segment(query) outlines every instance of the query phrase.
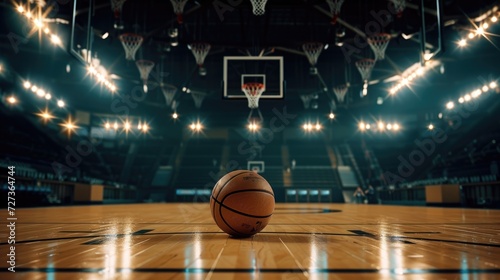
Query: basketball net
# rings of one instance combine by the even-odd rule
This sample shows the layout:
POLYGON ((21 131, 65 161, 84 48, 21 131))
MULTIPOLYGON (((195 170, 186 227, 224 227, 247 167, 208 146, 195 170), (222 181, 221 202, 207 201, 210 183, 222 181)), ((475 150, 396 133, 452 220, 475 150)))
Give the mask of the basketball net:
POLYGON ((402 17, 404 11, 406 7, 406 0, 390 0, 393 4, 398 18, 402 17))
POLYGON ((184 23, 183 22, 183 12, 185 5, 186 4, 188 0, 170 0, 172 4, 174 11, 174 12, 177 16, 177 22, 180 24, 184 23))
POLYGON ((373 51, 375 55, 375 59, 377 60, 381 60, 385 59, 385 53, 390 41, 392 35, 384 33, 380 33, 367 38, 367 41, 373 51))
POLYGON ((309 109, 310 107, 311 101, 313 100, 313 96, 312 94, 309 94, 305 95, 300 95, 300 97, 303 102, 304 107, 305 109, 309 109))
POLYGON ((336 24, 338 17, 340 13, 341 8, 344 1, 345 0, 326 0, 330 8, 330 11, 332 15, 332 19, 331 22, 332 24, 336 24))
POLYGON ((243 91, 248 100, 248 106, 250 109, 254 109, 258 108, 258 103, 261 96, 265 90, 265 88, 264 84, 260 83, 244 83, 242 87, 242 91, 243 91))
POLYGON ((371 76, 372 71, 374 66, 376 62, 374 59, 370 59, 366 58, 368 59, 362 59, 357 61, 355 64, 357 68, 360 73, 363 80, 366 84, 368 82, 371 76))
POLYGON ((111 2, 111 10, 113 10, 113 14, 115 15, 115 19, 119 19, 121 17, 123 4, 124 3, 128 0, 110 0, 111 2))
POLYGON ((346 85, 342 85, 340 86, 334 87, 333 90, 336 96, 339 103, 343 103, 345 99, 345 97, 348 91, 348 86, 346 85))
POLYGON ((196 60, 196 62, 199 67, 200 75, 204 75, 206 74, 206 70, 203 66, 205 59, 209 52, 211 48, 211 45, 207 43, 195 43, 188 45, 191 50, 196 60))
POLYGON ((304 52, 306 55, 310 63, 313 68, 317 63, 318 57, 319 57, 324 47, 323 43, 317 42, 310 42, 308 43, 304 43, 302 47, 304 52))
POLYGON ((143 42, 143 37, 137 34, 127 33, 119 36, 119 39, 121 42, 125 51, 126 59, 129 60, 135 60, 135 55, 137 51, 141 46, 143 42))
MULTIPOLYGON (((140 73, 140 77, 143 82, 143 85, 147 85, 149 75, 152 69, 154 68, 155 64, 154 62, 147 60, 138 60, 137 62, 136 60, 136 65, 138 68, 140 73)), ((147 91, 146 89, 145 92, 147 91)))
POLYGON ((204 99, 206 95, 206 94, 202 92, 192 91, 191 90, 191 94, 196 108, 200 108, 204 99))
POLYGON ((253 14, 258 16, 266 14, 265 13, 265 6, 267 2, 267 0, 250 0, 252 4, 253 10, 253 14))
POLYGON ((172 103, 174 99, 177 89, 175 86, 171 85, 162 85, 161 88, 163 94, 166 100, 166 102, 167 106, 171 106, 172 103))

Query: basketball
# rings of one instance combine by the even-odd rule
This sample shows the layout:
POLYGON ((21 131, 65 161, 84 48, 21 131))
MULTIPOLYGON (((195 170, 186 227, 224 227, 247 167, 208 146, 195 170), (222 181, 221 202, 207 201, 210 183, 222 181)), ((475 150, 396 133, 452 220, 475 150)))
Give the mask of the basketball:
POLYGON ((274 193, 269 183, 261 176, 255 172, 247 170, 237 170, 224 175, 214 186, 210 200, 210 207, 212 216, 219 228, 228 234, 235 237, 249 237, 263 230, 269 222, 273 213, 275 205, 274 193))

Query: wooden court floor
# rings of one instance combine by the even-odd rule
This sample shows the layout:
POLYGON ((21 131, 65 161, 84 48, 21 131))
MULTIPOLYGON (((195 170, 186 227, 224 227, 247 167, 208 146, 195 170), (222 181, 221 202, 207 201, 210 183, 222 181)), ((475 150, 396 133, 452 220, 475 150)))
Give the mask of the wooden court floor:
POLYGON ((185 203, 181 204, 152 204, 110 205, 17 209, 15 225, 15 273, 8 272, 9 233, 6 209, 1 212, 2 229, 0 233, 1 265, 0 279, 239 279, 475 279, 500 279, 500 211, 495 210, 339 204, 277 204, 270 224, 260 233, 251 238, 235 239, 220 231, 212 220, 208 203, 185 203))

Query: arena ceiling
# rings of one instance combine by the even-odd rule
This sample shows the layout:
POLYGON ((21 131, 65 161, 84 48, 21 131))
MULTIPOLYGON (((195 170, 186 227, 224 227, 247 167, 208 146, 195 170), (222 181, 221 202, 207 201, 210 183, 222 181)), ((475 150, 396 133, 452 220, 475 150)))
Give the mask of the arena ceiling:
MULTIPOLYGON (((92 12, 92 49, 119 89, 118 93, 112 94, 89 77, 85 66, 71 54, 71 25, 74 1, 60 0, 56 1, 34 1, 31 6, 41 3, 48 12, 46 24, 61 36, 61 47, 54 47, 41 31, 36 31, 16 9, 18 3, 7 1, 0 2, 2 27, 1 60, 12 72, 1 81, 6 91, 23 91, 20 79, 36 81, 65 99, 72 110, 84 110, 106 114, 117 114, 117 104, 125 104, 126 96, 133 97, 134 89, 141 83, 135 63, 127 60, 118 36, 129 31, 144 36, 144 42, 137 54, 138 58, 150 60, 156 63, 153 79, 175 85, 179 90, 175 98, 180 104, 177 110, 180 114, 212 118, 211 122, 222 125, 240 123, 245 120, 248 113, 247 100, 227 100, 222 98, 222 60, 225 55, 273 55, 285 57, 286 96, 281 100, 261 100, 260 106, 264 116, 271 114, 272 109, 286 106, 289 112, 323 118, 332 110, 331 100, 337 100, 331 88, 347 83, 351 84, 346 103, 338 103, 334 110, 338 117, 338 122, 350 122, 363 116, 373 115, 426 121, 427 118, 435 118, 443 109, 447 101, 458 98, 462 93, 498 77, 500 58, 498 54, 498 26, 491 25, 486 37, 470 41, 467 48, 458 48, 457 42, 485 20, 480 17, 498 5, 498 1, 442 1, 442 50, 434 59, 440 63, 410 86, 390 97, 389 92, 404 71, 422 60, 421 35, 422 17, 419 7, 421 1, 408 1, 404 12, 400 15, 394 14, 389 1, 346 0, 343 4, 337 22, 333 24, 326 1, 314 0, 269 0, 263 16, 254 16, 249 0, 188 1, 184 9, 183 22, 179 23, 170 1, 143 0, 128 0, 124 3, 121 17, 124 28, 120 30, 114 29, 115 20, 110 0, 94 0, 92 12), (377 61, 371 77, 367 96, 361 97, 363 81, 355 65, 356 61, 364 57, 373 58, 374 54, 361 35, 380 31, 392 35, 384 60, 377 61), (309 75, 310 65, 302 49, 303 43, 316 41, 329 46, 322 51, 317 64, 319 75, 309 75), (208 42, 212 48, 205 60, 206 76, 199 76, 194 56, 187 46, 198 41, 208 42), (181 91, 183 87, 207 93, 201 108, 196 108, 190 94, 181 91), (317 95, 316 105, 306 109, 300 97, 306 94, 317 95), (178 46, 172 46, 171 28, 177 29, 178 46), (110 36, 105 39, 98 36, 107 32, 110 36), (339 38, 338 33, 346 33, 339 38)), ((169 118, 172 110, 153 81, 147 94, 128 108, 129 114, 158 120, 169 118)), ((431 51, 437 50, 439 43, 436 1, 424 0, 425 11, 427 46, 431 51)), ((90 2, 78 0, 76 11, 80 18, 88 16, 90 2)), ((81 24, 75 28, 86 29, 81 24)))

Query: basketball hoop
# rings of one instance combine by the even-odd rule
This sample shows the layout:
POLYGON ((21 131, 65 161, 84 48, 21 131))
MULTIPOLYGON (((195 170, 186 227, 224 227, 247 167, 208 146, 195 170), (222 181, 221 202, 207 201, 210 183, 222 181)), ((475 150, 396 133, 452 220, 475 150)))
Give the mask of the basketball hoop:
POLYGON ((166 100, 167 107, 171 105, 177 91, 177 89, 175 86, 171 85, 162 85, 161 88, 163 94, 166 100))
POLYGON ((254 109, 258 108, 258 103, 261 96, 265 90, 265 88, 264 84, 260 83, 246 83, 242 85, 242 90, 246 96, 248 100, 248 107, 252 109, 254 109))
POLYGON ((340 13, 341 7, 344 1, 345 0, 326 0, 330 8, 330 13, 331 11, 332 17, 331 24, 336 24, 338 17, 340 13))
POLYGON ((205 59, 209 52, 211 47, 211 45, 207 43, 193 43, 188 46, 191 50, 194 56, 195 56, 196 62, 199 67, 199 73, 202 77, 206 75, 206 70, 203 66, 205 59))
POLYGON ((122 30, 124 27, 121 19, 122 9, 123 5, 126 0, 110 0, 111 2, 111 8, 114 14, 115 19, 114 28, 120 30, 122 30))
POLYGON ((363 80, 363 81, 368 82, 371 76, 372 71, 374 66, 376 62, 376 60, 367 58, 365 59, 363 59, 359 60, 355 63, 357 68, 360 73, 363 80))
POLYGON ((391 38, 392 38, 390 34, 382 33, 378 34, 376 34, 367 38, 367 41, 373 51, 375 55, 375 59, 378 60, 383 60, 385 57, 385 53, 391 38))
POLYGON ((314 99, 312 94, 308 94, 306 95, 300 95, 301 100, 303 101, 304 107, 305 109, 309 109, 310 107, 311 101, 314 99))
POLYGON ((206 95, 205 93, 196 91, 191 91, 191 94, 196 108, 200 108, 204 99, 206 95))
POLYGON ((334 86, 333 90, 336 96, 339 103, 343 103, 345 99, 346 93, 347 95, 348 89, 349 89, 347 85, 343 85, 335 87, 334 86))
POLYGON ((174 12, 177 16, 177 20, 178 24, 182 24, 183 22, 183 12, 185 5, 186 4, 188 0, 170 0, 172 4, 174 11, 174 12))
POLYGON ((253 8, 253 14, 258 16, 266 14, 265 13, 265 6, 267 2, 267 0, 250 0, 252 4, 253 8))
POLYGON ((317 74, 317 70, 315 66, 320 55, 324 47, 323 43, 317 42, 311 42, 307 43, 304 43, 302 46, 303 50, 307 57, 311 65, 311 69, 310 70, 311 74, 317 74))
POLYGON ((396 11, 398 19, 399 18, 401 18, 406 7, 406 0, 389 0, 393 3, 395 11, 396 11))
POLYGON ((143 82, 144 88, 144 92, 147 92, 147 84, 149 75, 152 69, 154 68, 155 64, 154 62, 147 60, 138 60, 137 62, 136 60, 136 65, 138 68, 140 73, 140 77, 143 82))
POLYGON ((128 60, 135 60, 135 55, 137 51, 141 46, 143 42, 143 37, 137 34, 130 33, 126 33, 119 36, 119 39, 121 42, 125 51, 127 61, 128 60))

